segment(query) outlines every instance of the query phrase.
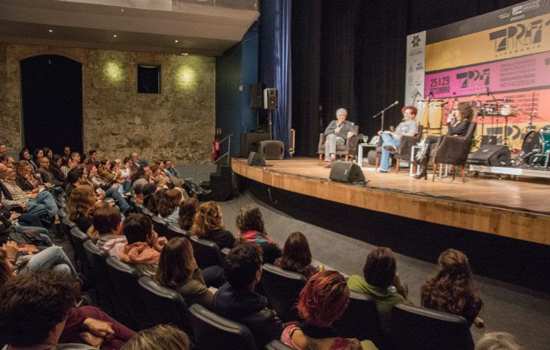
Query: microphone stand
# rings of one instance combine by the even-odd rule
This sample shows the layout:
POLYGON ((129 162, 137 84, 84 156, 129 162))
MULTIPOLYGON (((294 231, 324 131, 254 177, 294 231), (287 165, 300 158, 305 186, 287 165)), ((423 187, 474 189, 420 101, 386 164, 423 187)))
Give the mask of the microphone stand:
POLYGON ((384 129, 384 126, 385 112, 390 109, 397 105, 397 101, 395 102, 394 102, 380 111, 374 115, 373 114, 372 119, 375 119, 379 117, 380 115, 381 119, 381 131, 385 130, 384 129))

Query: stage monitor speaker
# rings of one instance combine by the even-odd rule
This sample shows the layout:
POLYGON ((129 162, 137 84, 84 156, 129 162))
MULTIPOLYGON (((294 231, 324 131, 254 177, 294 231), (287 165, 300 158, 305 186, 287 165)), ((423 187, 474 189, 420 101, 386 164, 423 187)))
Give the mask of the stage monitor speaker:
POLYGON ((259 83, 260 84, 254 84, 250 85, 250 108, 255 109, 263 109, 263 84, 259 83))
POLYGON ((257 152, 250 152, 247 164, 253 166, 265 166, 266 164, 263 155, 257 152))
POLYGON ((252 132, 248 133, 242 133, 240 137, 240 157, 244 158, 248 157, 250 152, 257 152, 259 149, 260 142, 266 140, 270 139, 269 133, 257 132, 252 132))
POLYGON ((276 88, 267 88, 265 89, 264 90, 264 108, 266 109, 273 110, 277 109, 278 99, 278 92, 276 88))
POLYGON ((497 136, 493 135, 483 135, 481 139, 481 145, 496 145, 497 143, 497 136))
POLYGON ((478 165, 495 166, 506 166, 510 164, 511 155, 510 151, 508 147, 503 145, 482 145, 479 150, 476 151, 469 154, 467 162, 470 164, 478 165))
POLYGON ((260 142, 259 151, 265 158, 267 160, 282 160, 284 157, 284 152, 285 148, 283 142, 278 140, 266 140, 260 142))
POLYGON ((348 183, 366 183, 365 178, 362 170, 356 163, 348 162, 336 161, 331 165, 330 179, 334 181, 348 183))

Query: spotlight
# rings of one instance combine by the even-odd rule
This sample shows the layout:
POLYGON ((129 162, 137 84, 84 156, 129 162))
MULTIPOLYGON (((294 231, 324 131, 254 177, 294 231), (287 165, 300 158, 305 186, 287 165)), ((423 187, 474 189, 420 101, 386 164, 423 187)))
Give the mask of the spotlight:
POLYGON ((175 39, 174 42, 175 44, 179 43, 179 40, 175 39))
POLYGON ((117 34, 113 34, 113 38, 117 39, 116 38, 119 36, 117 34))
POLYGON ((48 29, 49 34, 50 33, 53 33, 55 31, 52 29, 48 29))

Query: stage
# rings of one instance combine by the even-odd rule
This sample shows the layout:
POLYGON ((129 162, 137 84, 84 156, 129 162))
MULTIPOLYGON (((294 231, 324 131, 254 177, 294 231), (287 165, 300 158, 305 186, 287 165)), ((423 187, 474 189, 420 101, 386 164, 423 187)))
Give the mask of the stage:
POLYGON ((267 161, 266 167, 255 167, 247 165, 247 159, 233 158, 232 169, 236 174, 267 186, 323 200, 420 221, 490 234, 550 246, 550 182, 534 182, 503 180, 488 178, 467 178, 465 183, 459 178, 452 182, 450 178, 431 180, 414 180, 404 168, 400 173, 381 174, 374 172, 374 168, 364 168, 364 174, 368 181, 367 187, 334 182, 329 180, 330 169, 324 167, 319 160, 310 158, 297 158, 289 160, 267 161))

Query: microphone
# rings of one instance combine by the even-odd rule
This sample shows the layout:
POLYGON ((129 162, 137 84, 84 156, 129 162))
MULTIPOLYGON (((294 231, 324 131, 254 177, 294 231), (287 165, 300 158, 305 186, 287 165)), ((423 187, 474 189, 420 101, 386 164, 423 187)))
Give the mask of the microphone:
POLYGON ((390 107, 391 107, 395 106, 399 104, 399 101, 397 100, 393 102, 390 107))

